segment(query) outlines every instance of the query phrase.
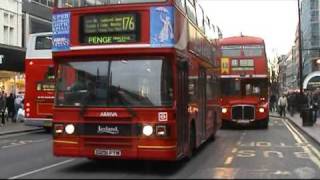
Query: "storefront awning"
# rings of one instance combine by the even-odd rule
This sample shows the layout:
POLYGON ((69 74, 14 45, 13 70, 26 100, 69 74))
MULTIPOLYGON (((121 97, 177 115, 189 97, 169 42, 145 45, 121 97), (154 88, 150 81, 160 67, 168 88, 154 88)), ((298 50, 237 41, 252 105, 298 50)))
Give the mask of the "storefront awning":
POLYGON ((315 71, 311 73, 305 78, 305 79, 303 83, 303 89, 312 90, 316 90, 314 89, 320 88, 320 71, 315 71))
POLYGON ((5 71, 24 72, 24 61, 26 52, 25 48, 22 48, 14 46, 9 46, 4 44, 0 44, 0 71, 5 71))

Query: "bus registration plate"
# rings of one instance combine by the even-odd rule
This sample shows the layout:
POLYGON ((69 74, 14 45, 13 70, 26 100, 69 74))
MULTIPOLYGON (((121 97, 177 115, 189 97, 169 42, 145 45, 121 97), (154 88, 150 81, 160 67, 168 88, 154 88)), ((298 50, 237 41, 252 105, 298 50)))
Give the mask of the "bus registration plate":
POLYGON ((237 122, 242 124, 246 124, 250 122, 249 120, 238 120, 237 122))
POLYGON ((121 156, 121 150, 115 149, 95 149, 94 154, 97 156, 104 156, 117 157, 121 156))

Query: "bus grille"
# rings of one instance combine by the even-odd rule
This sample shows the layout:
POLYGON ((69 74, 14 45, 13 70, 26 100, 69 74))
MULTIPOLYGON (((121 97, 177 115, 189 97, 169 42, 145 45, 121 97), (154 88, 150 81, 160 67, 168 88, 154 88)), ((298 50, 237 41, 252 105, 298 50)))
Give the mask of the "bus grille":
POLYGON ((83 139, 84 141, 84 145, 85 147, 98 148, 104 147, 105 148, 131 148, 133 145, 133 140, 128 138, 125 139, 121 138, 92 138, 87 137, 83 139))
POLYGON ((253 120, 255 117, 255 111, 254 106, 248 106, 244 105, 242 106, 233 106, 232 109, 232 119, 235 120, 242 120, 240 119, 249 120, 253 120))

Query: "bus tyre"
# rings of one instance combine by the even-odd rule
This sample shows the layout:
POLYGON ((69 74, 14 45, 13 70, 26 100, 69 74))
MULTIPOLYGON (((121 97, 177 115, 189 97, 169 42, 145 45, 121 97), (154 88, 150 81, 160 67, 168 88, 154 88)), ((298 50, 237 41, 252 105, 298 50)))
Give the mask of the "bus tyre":
POLYGON ((259 122, 259 127, 262 129, 268 129, 268 127, 269 119, 265 119, 267 120, 263 120, 259 122))
POLYGON ((221 129, 226 129, 230 128, 230 124, 226 121, 222 121, 221 129))
POLYGON ((189 142, 189 157, 190 159, 193 155, 195 151, 195 144, 196 140, 195 136, 196 138, 195 133, 195 127, 193 122, 191 125, 190 133, 189 142))
POLYGON ((50 127, 44 127, 46 133, 51 133, 52 132, 52 128, 50 127))

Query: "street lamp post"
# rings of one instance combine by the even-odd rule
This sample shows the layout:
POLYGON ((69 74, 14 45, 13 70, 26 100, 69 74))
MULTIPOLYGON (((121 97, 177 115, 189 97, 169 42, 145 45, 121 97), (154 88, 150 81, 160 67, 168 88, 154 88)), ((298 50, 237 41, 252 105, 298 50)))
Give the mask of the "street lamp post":
POLYGON ((301 30, 301 17, 300 4, 300 0, 297 0, 298 4, 298 35, 299 51, 299 81, 300 95, 303 95, 303 75, 302 58, 302 50, 301 35, 302 37, 301 30))

